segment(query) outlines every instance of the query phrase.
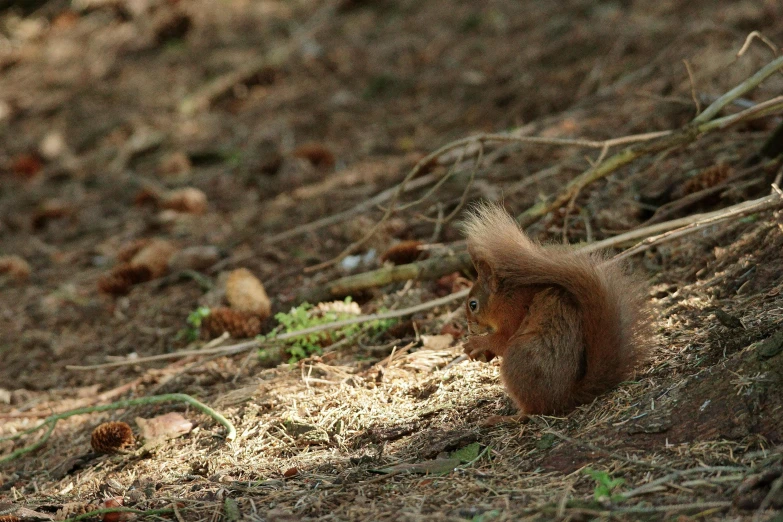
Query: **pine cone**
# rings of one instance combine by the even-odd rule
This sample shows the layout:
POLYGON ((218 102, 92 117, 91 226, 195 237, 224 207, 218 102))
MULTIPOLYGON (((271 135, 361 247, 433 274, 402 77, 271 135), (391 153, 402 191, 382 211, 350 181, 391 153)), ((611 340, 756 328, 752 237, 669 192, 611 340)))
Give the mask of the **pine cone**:
POLYGON ((108 274, 101 277, 98 281, 98 287, 101 292, 113 295, 125 295, 129 293, 132 286, 136 284, 148 281, 152 279, 152 273, 149 267, 130 263, 124 263, 117 266, 108 274))
MULTIPOLYGON (((68 502, 62 505, 61 509, 58 509, 53 520, 60 521, 75 517, 90 512, 98 510, 100 506, 89 503, 75 501, 77 502, 68 502)), ((97 520, 98 516, 90 519, 91 520, 97 520)))
POLYGON ((389 248, 381 257, 382 262, 391 261, 394 265, 407 264, 416 261, 422 253, 421 247, 423 243, 417 240, 406 240, 408 241, 403 241, 389 248))
POLYGON ((14 515, 4 515, 0 516, 0 522, 21 522, 22 519, 14 515))
POLYGON ((684 183, 677 192, 679 197, 683 197, 697 192, 711 188, 726 180, 734 170, 728 164, 718 164, 705 169, 684 183))
POLYGON ((201 329, 209 338, 218 337, 227 331, 234 338, 251 338, 261 333, 261 318, 254 314, 235 310, 225 307, 219 307, 211 310, 209 315, 202 320, 201 329))
POLYGON ((114 453, 135 446, 135 439, 131 428, 126 422, 107 422, 100 425, 93 430, 91 437, 91 446, 96 452, 103 453, 114 453))

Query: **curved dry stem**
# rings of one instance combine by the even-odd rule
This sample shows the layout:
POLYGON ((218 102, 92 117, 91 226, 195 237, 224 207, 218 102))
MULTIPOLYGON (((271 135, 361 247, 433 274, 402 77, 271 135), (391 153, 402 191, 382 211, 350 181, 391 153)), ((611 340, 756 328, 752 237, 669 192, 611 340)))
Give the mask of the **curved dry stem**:
POLYGON ((714 118, 722 109, 736 99, 742 96, 756 87, 760 84, 767 78, 783 67, 783 55, 772 61, 752 76, 741 83, 720 97, 710 105, 699 115, 693 121, 694 124, 700 124, 708 122, 714 118))
MULTIPOLYGON (((656 234, 661 234, 639 245, 610 259, 610 263, 638 253, 652 246, 684 236, 700 229, 728 219, 762 211, 781 205, 783 196, 775 192, 768 196, 709 213, 699 214, 669 221, 634 230, 600 241, 575 247, 581 252, 593 252, 623 245, 656 234), (668 231, 674 232, 670 234, 662 234, 668 231)), ((444 305, 466 297, 468 289, 410 307, 380 314, 371 314, 279 335, 270 339, 248 341, 228 346, 209 349, 183 351, 89 366, 67 366, 66 369, 85 371, 201 355, 232 355, 300 336, 378 320, 403 317, 444 305)), ((467 269, 472 265, 468 252, 463 251, 451 257, 430 259, 413 263, 384 268, 338 279, 300 298, 325 296, 322 300, 330 297, 347 295, 353 292, 387 285, 394 282, 415 279, 433 279, 452 272, 467 269)), ((14 438, 41 428, 39 426, 8 438, 14 438)))
POLYGON ((457 205, 453 211, 439 221, 440 226, 451 221, 462 209, 467 202, 468 197, 470 190, 472 187, 478 170, 482 161, 484 153, 483 143, 480 147, 479 153, 473 168, 471 171, 469 179, 457 205))
MULTIPOLYGON (((306 224, 295 227, 265 238, 264 239, 264 244, 272 244, 318 230, 322 228, 342 222, 347 220, 354 216, 381 204, 392 198, 397 189, 397 186, 384 190, 373 197, 358 204, 351 208, 341 212, 324 217, 306 224)), ((428 174, 411 181, 406 188, 405 192, 417 189, 427 185, 437 180, 438 176, 433 174, 428 174)))
POLYGON ((471 145, 482 145, 492 142, 513 142, 531 144, 559 146, 574 146, 606 150, 610 147, 627 143, 643 142, 669 135, 672 131, 661 131, 600 141, 580 139, 519 136, 511 134, 482 134, 457 140, 445 145, 421 159, 405 177, 397 187, 382 217, 362 238, 346 247, 342 252, 332 259, 304 269, 305 273, 311 273, 338 263, 354 252, 374 236, 379 229, 390 217, 397 208, 397 203, 406 189, 408 183, 439 157, 453 150, 471 145))
POLYGON ((777 97, 735 114, 710 121, 700 125, 689 125, 678 132, 647 143, 638 144, 627 148, 610 157, 602 163, 590 168, 567 184, 564 190, 557 194, 551 196, 531 207, 518 216, 517 220, 523 228, 528 227, 550 212, 566 204, 587 185, 604 178, 626 165, 641 157, 676 147, 681 147, 691 143, 705 133, 725 128, 730 125, 743 121, 747 121, 767 116, 783 110, 783 96, 777 97))
POLYGON ((226 440, 231 441, 236 438, 236 430, 232 423, 221 414, 187 394, 174 393, 119 401, 108 404, 80 408, 56 414, 46 418, 40 425, 8 438, 17 438, 22 435, 33 433, 50 424, 49 430, 41 439, 4 457, 0 458, 0 465, 7 463, 27 453, 34 451, 46 442, 58 421, 77 415, 129 408, 129 407, 175 401, 184 402, 201 412, 211 417, 227 429, 226 440))
POLYGON ((27 433, 31 433, 38 430, 48 424, 50 424, 49 428, 39 440, 34 443, 14 451, 5 457, 0 458, 0 465, 18 458, 27 453, 33 452, 42 446, 50 437, 57 423, 57 419, 52 421, 48 421, 41 424, 31 430, 27 430, 27 433))
POLYGON ((780 206, 783 199, 779 194, 774 193, 770 195, 762 198, 730 207, 715 215, 695 221, 685 226, 646 239, 635 246, 615 256, 613 259, 618 260, 624 259, 644 251, 655 245, 687 235, 707 226, 733 218, 740 217, 750 214, 759 212, 780 206))
POLYGON ((90 511, 71 518, 64 519, 62 522, 77 522, 81 520, 93 519, 99 515, 104 515, 110 513, 131 513, 144 516, 151 516, 156 515, 169 514, 174 512, 174 508, 169 508, 146 510, 142 510, 126 507, 114 507, 112 508, 106 508, 90 511))

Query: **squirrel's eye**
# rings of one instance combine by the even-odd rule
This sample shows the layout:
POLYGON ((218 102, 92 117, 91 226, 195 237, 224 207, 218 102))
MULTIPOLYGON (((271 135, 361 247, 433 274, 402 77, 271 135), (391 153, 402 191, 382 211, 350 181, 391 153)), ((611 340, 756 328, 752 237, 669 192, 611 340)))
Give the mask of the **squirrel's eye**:
POLYGON ((471 299, 468 304, 470 309, 472 312, 476 312, 478 309, 479 308, 478 301, 474 299, 471 299))

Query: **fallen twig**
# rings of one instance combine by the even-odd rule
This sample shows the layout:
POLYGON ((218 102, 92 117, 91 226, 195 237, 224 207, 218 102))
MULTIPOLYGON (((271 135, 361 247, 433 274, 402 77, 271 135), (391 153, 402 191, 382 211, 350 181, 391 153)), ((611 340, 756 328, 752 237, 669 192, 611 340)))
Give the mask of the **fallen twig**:
POLYGON ((383 286, 396 282, 411 280, 429 280, 436 279, 444 275, 470 267, 470 259, 466 252, 462 252, 457 255, 433 258, 408 264, 389 266, 367 272, 344 277, 330 282, 323 286, 303 293, 298 296, 299 301, 317 302, 335 298, 340 298, 360 291, 383 286))
MULTIPOLYGON (((114 507, 110 508, 105 508, 91 511, 69 518, 63 520, 62 522, 77 522, 81 520, 90 520, 98 518, 99 515, 104 515, 112 513, 129 513, 137 515, 148 516, 160 515, 173 513, 174 509, 170 508, 143 510, 126 507, 114 507)), ((105 521, 109 518, 107 517, 99 517, 105 521)))
MULTIPOLYGON (((392 266, 341 278, 330 282, 323 286, 300 295, 300 300, 316 301, 342 297, 360 291, 406 280, 427 280, 436 279, 452 272, 469 269, 471 265, 470 258, 464 250, 453 256, 434 258, 409 264, 392 266)), ((580 251, 591 252, 619 246, 658 234, 687 226, 691 226, 687 232, 683 231, 676 236, 656 237, 655 244, 674 239, 695 231, 708 225, 713 224, 746 212, 757 212, 776 206, 776 200, 772 195, 755 200, 742 203, 713 212, 694 215, 644 227, 596 242, 580 246, 580 251)), ((633 254, 619 254, 624 258, 639 252, 634 250, 633 254)))
POLYGON ((541 420, 535 416, 531 416, 528 418, 546 432, 569 443, 589 449, 595 452, 602 453, 612 458, 632 465, 636 465, 658 470, 671 471, 669 467, 643 461, 633 458, 627 457, 608 449, 600 447, 590 442, 580 440, 570 437, 550 428, 541 420))
MULTIPOLYGON (((71 405, 72 406, 82 407, 87 405, 87 404, 109 400, 133 390, 138 385, 143 381, 144 377, 139 377, 118 387, 112 389, 93 397, 82 399, 71 405)), ((5 420, 29 418, 40 418, 47 417, 53 414, 51 410, 43 412, 24 412, 0 414, 0 420, 5 420)))
MULTIPOLYGON (((777 207, 783 200, 780 194, 776 192, 768 196, 709 213, 701 214, 657 224, 593 243, 578 247, 579 252, 592 252, 616 246, 666 231, 670 232, 653 237, 614 257, 612 261, 624 259, 647 249, 654 245, 675 239, 728 219, 777 207)), ((198 355, 232 355, 300 336, 372 321, 403 317, 462 299, 468 295, 469 290, 465 289, 447 296, 407 308, 383 313, 366 315, 283 334, 264 340, 254 340, 223 347, 198 350, 187 350, 95 365, 75 366, 65 366, 70 370, 83 371, 139 364, 198 355)), ((468 268, 472 265, 467 252, 461 252, 453 256, 438 258, 380 269, 339 279, 309 294, 313 296, 324 295, 328 298, 347 295, 353 292, 385 285, 394 282, 413 279, 433 279, 452 272, 468 268)))
MULTIPOLYGON (((406 176, 396 188, 389 204, 380 220, 360 239, 347 247, 335 257, 322 263, 305 268, 305 272, 313 272, 334 265, 352 253, 374 236, 377 231, 389 218, 397 208, 397 204, 408 183, 439 157, 450 151, 471 146, 482 146, 487 143, 496 142, 510 142, 558 146, 572 146, 601 149, 605 151, 614 146, 624 144, 642 142, 669 135, 672 131, 661 131, 610 139, 602 141, 579 139, 519 136, 510 133, 494 134, 481 134, 457 140, 445 145, 421 159, 406 176)), ((420 198, 419 203, 424 200, 420 198)))
POLYGON ((723 510, 731 507, 733 502, 727 501, 695 502, 693 503, 660 505, 654 506, 645 505, 631 506, 612 506, 607 508, 601 507, 586 507, 584 501, 567 501, 565 508, 556 503, 552 503, 523 509, 522 513, 531 514, 549 513, 556 514, 562 512, 571 515, 587 515, 592 517, 609 518, 613 515, 628 514, 650 514, 699 510, 723 510))
POLYGON ((715 508, 726 509, 732 506, 732 502, 728 501, 714 501, 710 502, 700 502, 681 504, 650 506, 614 507, 608 512, 612 513, 635 514, 648 514, 672 512, 695 510, 713 509, 715 508))
POLYGON ((186 350, 170 353, 130 359, 94 365, 67 365, 65 369, 76 371, 91 370, 118 367, 157 361, 164 360, 177 359, 185 357, 202 355, 230 355, 243 352, 260 346, 262 342, 258 340, 254 340, 223 347, 207 349, 186 350))
POLYGON ((574 199, 584 187, 605 177, 640 157, 689 144, 705 133, 724 128, 735 123, 762 117, 783 109, 783 96, 777 97, 735 114, 717 119, 713 119, 724 107, 757 86, 765 79, 783 66, 783 57, 780 57, 713 102, 687 126, 678 131, 661 131, 600 141, 593 140, 520 136, 509 134, 483 134, 454 141, 429 154, 420 160, 396 188, 389 204, 380 220, 359 240, 351 244, 335 257, 327 261, 306 268, 304 272, 313 272, 334 265, 355 251, 371 238, 396 209, 397 203, 407 184, 421 171, 442 155, 458 148, 481 145, 491 142, 512 142, 532 144, 585 147, 602 149, 599 158, 592 167, 567 184, 564 190, 533 206, 517 217, 523 228, 532 224, 544 215, 574 199), (606 155, 611 147, 630 143, 634 144, 606 159, 606 155))
POLYGON ((317 11, 302 27, 295 31, 289 42, 283 45, 275 45, 263 55, 240 68, 212 80, 196 92, 186 97, 181 103, 179 109, 182 114, 191 115, 199 111, 206 110, 219 98, 229 91, 235 86, 245 81, 264 69, 278 67, 287 62, 298 48, 330 19, 331 14, 335 8, 334 2, 330 2, 317 11))
POLYGON ((232 355, 269 344, 310 334, 378 320, 392 319, 402 317, 447 304, 466 297, 468 293, 467 289, 440 298, 403 309, 376 314, 364 315, 349 319, 316 326, 279 335, 266 340, 255 340, 224 347, 207 350, 190 350, 152 356, 125 361, 119 361, 97 365, 83 366, 66 366, 66 369, 81 371, 138 364, 155 361, 173 359, 195 355, 232 355))
MULTIPOLYGON (((668 483, 677 478, 695 474, 725 472, 734 472, 747 471, 747 468, 734 466, 703 466, 682 470, 677 470, 657 479, 653 480, 634 489, 626 492, 621 493, 624 499, 628 499, 640 495, 650 492, 657 487, 668 483)), ((738 480, 742 480, 740 477, 738 480)))
POLYGON ((560 193, 551 196, 531 207, 517 217, 523 228, 528 227, 546 214, 566 204, 586 186, 606 177, 620 168, 643 156, 686 145, 694 141, 703 134, 729 126, 738 122, 759 118, 783 109, 783 96, 779 96, 738 113, 717 119, 713 119, 726 105, 756 87, 766 78, 783 67, 783 57, 779 57, 712 103, 687 126, 676 132, 668 132, 653 140, 631 146, 596 164, 577 177, 571 180, 560 193))
POLYGON ((779 164, 780 160, 776 158, 765 163, 760 163, 748 168, 744 169, 729 176, 724 180, 712 186, 684 196, 658 207, 654 213, 642 226, 650 225, 664 220, 673 214, 686 208, 712 195, 723 191, 728 187, 732 186, 736 181, 741 180, 769 167, 779 164))
POLYGON ((763 82, 767 78, 778 70, 783 67, 783 56, 777 58, 765 66, 753 75, 720 97, 695 118, 692 123, 696 124, 700 124, 708 122, 714 118, 721 110, 735 99, 740 97, 752 90, 763 82))
POLYGON ((697 220, 685 226, 646 239, 634 247, 623 252, 614 257, 615 260, 621 260, 646 250, 655 245, 681 237, 692 233, 700 229, 728 219, 762 211, 779 206, 783 200, 779 194, 776 193, 759 199, 739 204, 724 210, 718 214, 697 220))
MULTIPOLYGON (((704 223, 708 220, 721 217, 733 212, 738 208, 760 204, 764 201, 772 201, 769 196, 742 203, 722 209, 707 213, 696 214, 664 222, 633 230, 583 246, 584 251, 593 252, 622 245, 668 231, 694 224, 700 222, 704 223)), ((719 220, 709 223, 716 224, 719 220)), ((618 255, 624 255, 624 252, 618 255)), ((694 233, 697 229, 692 230, 694 233)))
POLYGON ((772 53, 777 56, 779 52, 778 49, 773 42, 759 31, 753 31, 748 34, 744 43, 740 50, 736 53, 738 58, 745 54, 745 53, 749 48, 751 44, 756 38, 760 40, 771 49, 772 53))
POLYGON ((29 445, 14 451, 0 459, 0 465, 10 462, 23 455, 34 451, 43 445, 51 435, 58 421, 77 415, 128 408, 134 406, 144 405, 175 401, 184 402, 212 418, 227 429, 226 440, 231 441, 236 438, 236 430, 232 423, 219 413, 187 394, 175 393, 124 400, 106 404, 75 409, 49 416, 43 422, 38 425, 10 436, 0 438, 0 442, 10 440, 14 440, 33 433, 48 426, 47 432, 37 441, 29 445))
MULTIPOLYGON (((397 186, 385 190, 373 197, 360 203, 349 209, 287 230, 264 238, 264 244, 272 244, 318 230, 322 228, 348 220, 352 217, 377 206, 391 199, 397 191, 397 186)), ((427 185, 437 180, 440 175, 433 174, 429 174, 413 180, 407 185, 405 191, 411 191, 427 185)))
POLYGON ((765 510, 770 507, 776 496, 783 488, 783 476, 776 479, 772 484, 769 491, 759 506, 753 518, 754 522, 760 521, 765 510))

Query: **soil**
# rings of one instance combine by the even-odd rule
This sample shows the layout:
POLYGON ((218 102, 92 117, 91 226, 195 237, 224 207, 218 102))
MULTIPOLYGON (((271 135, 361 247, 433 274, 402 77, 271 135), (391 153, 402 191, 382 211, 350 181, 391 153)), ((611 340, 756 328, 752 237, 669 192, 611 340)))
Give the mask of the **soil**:
MULTIPOLYGON (((72 518, 116 499, 142 519, 215 520, 361 520, 678 519, 778 520, 783 502, 783 294, 783 213, 775 209, 719 223, 635 255, 630 264, 649 297, 656 334, 652 356, 632 380, 566 416, 484 426, 485 418, 515 412, 498 378, 498 363, 460 361, 466 321, 459 300, 384 325, 318 340, 318 350, 295 362, 274 351, 177 357, 176 353, 201 348, 218 334, 188 325, 200 307, 238 306, 225 284, 230 271, 244 267, 262 282, 273 314, 260 322, 255 311, 221 312, 219 326, 236 338, 210 342, 209 350, 275 331, 276 317, 340 277, 383 267, 381 258, 431 262, 460 246, 459 214, 469 201, 498 199, 517 216, 605 158, 600 149, 513 142, 453 150, 427 163, 404 203, 381 223, 389 201, 366 206, 368 199, 397 186, 422 158, 456 139, 515 130, 520 135, 601 140, 684 127, 708 105, 775 58, 783 41, 783 4, 772 0, 563 1, 360 1, 51 0, 0 3, 0 459, 40 439, 42 431, 8 440, 55 412, 162 394, 188 394, 224 415, 237 428, 237 440, 225 441, 225 428, 198 410, 176 401, 77 415, 61 420, 42 446, 0 464, 0 521, 72 518), (91 432, 103 421, 125 421, 143 440, 142 420, 179 411, 196 427, 167 441, 107 456, 91 450, 91 432), (328 263, 377 224, 381 226, 344 262, 328 263), (152 239, 165 246, 138 260, 152 239), (763 36, 737 55, 752 30, 763 36), (334 215, 329 224, 296 229, 334 215)), ((526 229, 540 241, 577 243, 604 239, 632 229, 765 196, 780 173, 780 111, 640 158, 582 189, 569 204, 548 213, 526 229)), ((350 295, 364 313, 405 308, 463 289, 471 275, 468 270, 367 288, 350 295)), ((783 93, 783 75, 775 74, 720 112, 733 114, 783 93)))

